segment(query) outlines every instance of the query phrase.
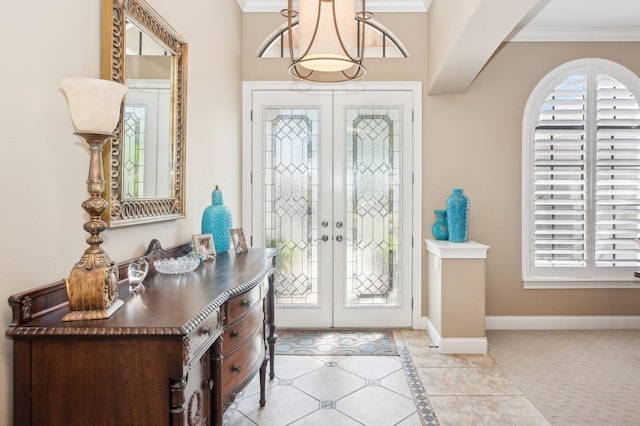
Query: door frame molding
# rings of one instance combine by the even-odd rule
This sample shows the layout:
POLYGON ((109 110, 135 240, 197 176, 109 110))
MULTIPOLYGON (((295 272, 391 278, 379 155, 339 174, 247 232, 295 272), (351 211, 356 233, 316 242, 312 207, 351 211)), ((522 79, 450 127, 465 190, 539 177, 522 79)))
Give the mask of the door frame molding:
MULTIPOLYGON (((252 175, 253 154, 252 149, 252 100, 254 91, 278 90, 285 91, 320 91, 324 90, 335 91, 411 91, 413 103, 413 117, 412 128, 413 132, 412 147, 413 151, 412 214, 412 260, 411 283, 413 303, 412 318, 412 328, 417 329, 426 329, 427 317, 422 315, 423 288, 422 281, 422 187, 422 83, 418 81, 361 81, 338 84, 328 84, 291 81, 243 81, 242 86, 242 206, 242 226, 247 236, 253 235, 252 224, 252 175)), ((253 240, 248 242, 253 246, 253 240)))

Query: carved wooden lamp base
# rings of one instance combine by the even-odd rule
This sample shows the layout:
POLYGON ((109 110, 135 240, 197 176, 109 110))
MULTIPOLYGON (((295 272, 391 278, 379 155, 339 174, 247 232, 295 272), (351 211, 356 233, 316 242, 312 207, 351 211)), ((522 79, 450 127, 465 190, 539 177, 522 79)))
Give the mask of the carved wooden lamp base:
POLYGON ((69 302, 70 312, 63 317, 61 321, 94 320, 108 318, 125 303, 118 298, 118 269, 105 252, 93 253, 86 253, 93 249, 88 248, 79 263, 75 265, 71 272, 69 280, 65 280, 69 302))
POLYGON ((76 311, 72 311, 66 314, 62 319, 62 321, 73 321, 90 320, 107 319, 121 307, 124 305, 124 300, 117 299, 109 308, 101 310, 92 310, 76 311))

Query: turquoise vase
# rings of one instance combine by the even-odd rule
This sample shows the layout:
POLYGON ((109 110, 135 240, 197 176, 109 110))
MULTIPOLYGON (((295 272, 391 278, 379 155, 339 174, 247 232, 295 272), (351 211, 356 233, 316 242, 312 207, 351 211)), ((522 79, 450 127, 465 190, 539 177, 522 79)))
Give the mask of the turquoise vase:
POLYGON ((432 227, 432 234, 436 240, 448 240, 449 236, 448 230, 447 215, 447 210, 434 210, 436 217, 436 221, 432 227))
POLYGON ((448 198, 446 203, 447 217, 449 237, 449 241, 456 243, 462 243, 467 241, 468 225, 468 216, 469 202, 467 197, 463 193, 463 189, 453 189, 452 193, 448 198))
POLYGON ((217 185, 212 193, 212 204, 205 209, 202 216, 201 228, 202 234, 212 234, 216 253, 225 253, 229 250, 231 242, 230 230, 232 225, 232 217, 228 208, 223 205, 223 198, 222 193, 217 185))

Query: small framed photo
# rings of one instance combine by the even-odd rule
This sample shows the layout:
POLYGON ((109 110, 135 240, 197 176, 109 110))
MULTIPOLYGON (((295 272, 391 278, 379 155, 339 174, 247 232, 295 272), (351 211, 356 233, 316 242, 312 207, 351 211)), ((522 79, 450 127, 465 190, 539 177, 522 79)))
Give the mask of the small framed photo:
POLYGON ((194 235, 193 237, 194 249, 195 253, 203 257, 212 258, 216 256, 215 246, 213 240, 212 234, 201 234, 199 235, 194 235))
POLYGON ((245 237, 242 228, 232 228, 230 231, 232 241, 236 254, 247 253, 248 249, 245 237))

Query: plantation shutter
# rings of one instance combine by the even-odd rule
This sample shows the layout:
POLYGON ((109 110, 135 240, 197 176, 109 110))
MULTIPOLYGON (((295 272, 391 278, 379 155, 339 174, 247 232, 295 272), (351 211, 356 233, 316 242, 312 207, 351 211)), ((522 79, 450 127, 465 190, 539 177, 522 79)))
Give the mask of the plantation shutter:
POLYGON ((600 267, 623 266, 638 266, 638 248, 633 240, 640 232, 640 110, 637 101, 631 92, 621 83, 606 75, 598 75, 596 79, 597 89, 597 140, 595 204, 596 213, 595 224, 595 266, 600 267))
POLYGON ((535 128, 534 141, 534 230, 533 240, 534 264, 537 267, 584 267, 587 256, 587 173, 586 131, 587 125, 587 75, 579 75, 567 79, 550 93, 541 108, 538 122, 535 128))
POLYGON ((541 107, 534 131, 533 166, 533 224, 532 235, 533 265, 537 268, 574 268, 640 266, 638 248, 633 239, 640 234, 640 109, 634 96, 623 84, 607 75, 586 72, 568 78, 550 93, 541 107))

